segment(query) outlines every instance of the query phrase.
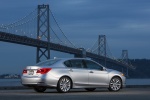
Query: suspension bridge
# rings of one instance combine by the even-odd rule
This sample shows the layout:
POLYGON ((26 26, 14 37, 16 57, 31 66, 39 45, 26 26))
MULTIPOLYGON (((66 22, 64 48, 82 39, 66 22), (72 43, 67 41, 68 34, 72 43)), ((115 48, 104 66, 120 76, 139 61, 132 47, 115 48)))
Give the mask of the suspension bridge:
POLYGON ((115 59, 109 55, 110 50, 109 49, 108 44, 106 40, 106 36, 104 35, 99 35, 98 39, 96 41, 90 49, 80 48, 74 45, 63 32, 48 5, 38 5, 38 7, 26 16, 13 23, 11 23, 7 25, 1 25, 0 28, 0 41, 13 43, 30 46, 35 47, 37 48, 36 55, 36 61, 37 63, 45 59, 50 59, 50 50, 53 50, 67 53, 72 54, 76 57, 87 57, 97 61, 108 67, 110 65, 117 65, 126 68, 134 69, 135 67, 128 63, 128 54, 127 50, 123 50, 122 54, 122 58, 121 60, 115 59))

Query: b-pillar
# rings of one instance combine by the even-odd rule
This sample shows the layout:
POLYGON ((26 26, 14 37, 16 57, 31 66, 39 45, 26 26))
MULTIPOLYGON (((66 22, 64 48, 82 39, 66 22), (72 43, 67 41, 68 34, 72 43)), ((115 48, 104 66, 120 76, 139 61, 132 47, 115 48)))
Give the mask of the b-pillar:
POLYGON ((49 5, 38 5, 37 20, 37 39, 47 41, 48 43, 48 44, 47 48, 43 48, 37 47, 36 59, 36 63, 37 63, 45 59, 46 57, 46 59, 50 59, 50 48, 49 44, 50 40, 50 24, 49 20, 50 22, 49 17, 50 19, 49 14, 49 5))

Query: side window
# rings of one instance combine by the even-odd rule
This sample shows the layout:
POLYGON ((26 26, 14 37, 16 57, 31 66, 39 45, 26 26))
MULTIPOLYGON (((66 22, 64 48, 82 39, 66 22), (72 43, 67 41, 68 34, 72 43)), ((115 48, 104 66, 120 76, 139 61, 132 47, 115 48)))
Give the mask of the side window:
POLYGON ((88 69, 92 69, 101 70, 103 69, 103 67, 94 62, 87 60, 85 60, 86 66, 88 69))
POLYGON ((71 64, 73 68, 83 68, 84 66, 83 62, 81 61, 83 60, 70 60, 71 64))
POLYGON ((65 61, 64 63, 67 67, 71 67, 71 65, 70 61, 65 61))

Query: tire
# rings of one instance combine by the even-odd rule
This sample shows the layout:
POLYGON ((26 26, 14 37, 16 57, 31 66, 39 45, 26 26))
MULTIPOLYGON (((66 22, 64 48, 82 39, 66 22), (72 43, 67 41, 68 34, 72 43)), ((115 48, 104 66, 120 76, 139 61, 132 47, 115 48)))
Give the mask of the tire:
POLYGON ((120 90, 122 86, 122 82, 120 78, 118 77, 113 77, 110 81, 108 90, 111 91, 115 91, 115 92, 120 90))
POLYGON ((70 88, 71 90, 72 83, 70 78, 66 77, 64 77, 60 78, 60 80, 58 82, 57 87, 57 91, 61 93, 65 93, 69 92, 70 88))
POLYGON ((34 90, 37 92, 43 92, 48 88, 44 87, 42 87, 36 86, 38 87, 34 87, 34 90))
POLYGON ((97 88, 85 88, 85 90, 89 91, 93 91, 97 88))

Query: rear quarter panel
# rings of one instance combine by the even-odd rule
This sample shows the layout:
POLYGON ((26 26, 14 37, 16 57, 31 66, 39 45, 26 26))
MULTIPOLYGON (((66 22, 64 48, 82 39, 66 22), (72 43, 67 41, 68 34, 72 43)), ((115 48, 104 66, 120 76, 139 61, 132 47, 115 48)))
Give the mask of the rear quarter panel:
POLYGON ((59 80, 62 76, 69 76, 70 78, 70 74, 69 73, 68 68, 53 68, 49 71, 51 72, 48 72, 45 76, 45 82, 50 85, 53 85, 54 87, 58 85, 57 84, 59 80))

